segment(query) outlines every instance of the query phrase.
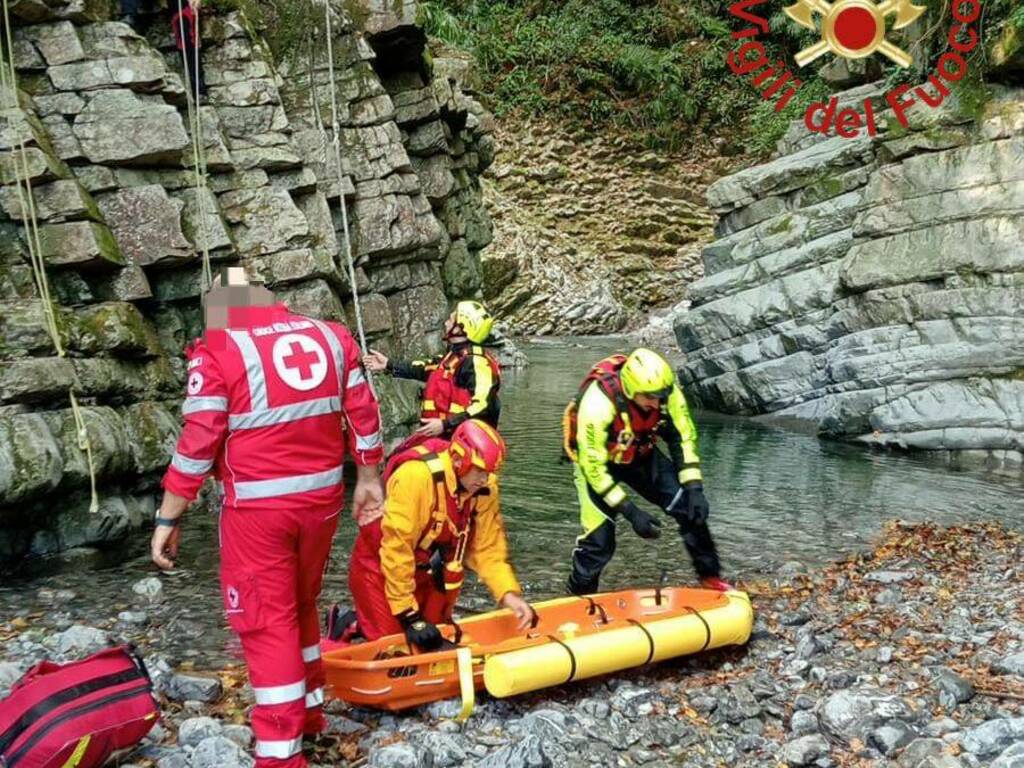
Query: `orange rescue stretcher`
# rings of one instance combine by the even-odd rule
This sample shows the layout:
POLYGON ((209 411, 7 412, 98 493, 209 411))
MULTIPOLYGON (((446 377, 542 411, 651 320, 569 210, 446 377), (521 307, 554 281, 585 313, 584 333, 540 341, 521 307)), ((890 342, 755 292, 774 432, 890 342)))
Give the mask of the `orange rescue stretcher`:
POLYGON ((492 696, 506 697, 720 647, 747 643, 752 628, 753 613, 749 597, 743 592, 670 587, 600 593, 592 596, 560 598, 534 604, 537 616, 533 627, 526 633, 517 630, 515 617, 506 609, 470 617, 459 623, 442 627, 447 647, 432 653, 412 653, 403 635, 393 635, 368 643, 346 645, 325 641, 322 648, 329 695, 357 705, 389 710, 399 710, 461 695, 463 704, 460 720, 469 716, 474 705, 476 690, 485 688, 492 696))

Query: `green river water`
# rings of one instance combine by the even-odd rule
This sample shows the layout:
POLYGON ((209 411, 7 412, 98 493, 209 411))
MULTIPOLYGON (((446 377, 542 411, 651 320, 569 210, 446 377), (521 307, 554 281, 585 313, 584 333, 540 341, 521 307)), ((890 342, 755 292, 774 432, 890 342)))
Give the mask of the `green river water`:
MULTIPOLYGON (((1016 528, 1022 525, 1020 483, 975 474, 959 473, 906 456, 873 452, 735 418, 697 414, 707 496, 711 504, 710 527, 717 540, 727 576, 748 575, 795 559, 812 566, 866 546, 885 521, 893 518, 950 523, 973 520, 997 520, 1016 528)), ((560 462, 560 421, 562 410, 590 365, 599 357, 625 347, 623 339, 589 339, 527 344, 530 367, 506 374, 502 390, 501 430, 509 442, 510 457, 502 479, 503 508, 515 565, 530 597, 549 597, 562 592, 579 521, 570 467, 560 462)), ((217 665, 235 650, 222 618, 216 577, 217 559, 215 515, 196 509, 186 519, 179 572, 166 577, 164 607, 150 611, 163 637, 154 644, 178 656, 193 656, 199 665, 217 665)), ((40 589, 70 589, 77 594, 69 609, 73 619, 93 624, 113 617, 131 604, 131 583, 153 573, 140 536, 124 563, 108 569, 66 571, 0 587, 0 616, 40 608, 40 589)), ((620 524, 618 551, 602 582, 603 589, 652 583, 665 571, 671 583, 693 582, 693 573, 674 527, 666 524, 660 541, 640 541, 625 524, 620 524)), ((346 511, 326 581, 324 600, 346 601, 347 554, 356 531, 346 511)), ((490 604, 478 585, 467 588, 464 604, 473 609, 490 604)))

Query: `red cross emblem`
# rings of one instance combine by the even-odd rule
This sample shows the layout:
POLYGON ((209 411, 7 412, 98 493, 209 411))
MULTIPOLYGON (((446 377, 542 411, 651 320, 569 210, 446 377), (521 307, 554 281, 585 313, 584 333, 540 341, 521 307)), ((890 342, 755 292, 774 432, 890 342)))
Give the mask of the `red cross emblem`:
POLYGON ((272 353, 275 369, 283 381, 291 388, 302 391, 313 389, 323 382, 328 369, 326 354, 320 344, 314 339, 306 335, 292 333, 283 335, 275 341, 272 353))
POLYGON ((304 380, 312 377, 313 373, 313 365, 321 360, 315 353, 306 351, 298 344, 293 341, 290 345, 290 355, 283 358, 282 362, 285 367, 291 369, 298 369, 300 378, 304 380))

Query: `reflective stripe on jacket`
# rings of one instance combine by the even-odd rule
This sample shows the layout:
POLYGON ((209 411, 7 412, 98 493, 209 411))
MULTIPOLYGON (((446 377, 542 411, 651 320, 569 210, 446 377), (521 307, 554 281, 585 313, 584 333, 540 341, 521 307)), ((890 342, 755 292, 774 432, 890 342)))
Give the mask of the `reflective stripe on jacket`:
POLYGON ((226 507, 301 507, 342 504, 342 468, 346 444, 357 465, 377 464, 383 457, 379 407, 360 367, 360 351, 345 326, 291 314, 281 305, 265 308, 249 308, 233 317, 231 329, 210 331, 188 349, 187 396, 183 404, 184 427, 163 482, 165 489, 192 500, 211 471, 223 484, 226 507))
POLYGON ((618 506, 627 496, 622 486, 614 481, 608 469, 608 463, 628 463, 652 450, 657 436, 664 437, 677 469, 679 482, 686 483, 702 480, 697 444, 697 432, 681 389, 674 382, 670 395, 658 410, 645 411, 630 400, 623 406, 629 410, 629 430, 623 430, 625 414, 620 414, 624 393, 620 399, 621 385, 617 376, 602 380, 593 379, 585 387, 577 405, 575 439, 576 460, 591 488, 610 506, 618 506))

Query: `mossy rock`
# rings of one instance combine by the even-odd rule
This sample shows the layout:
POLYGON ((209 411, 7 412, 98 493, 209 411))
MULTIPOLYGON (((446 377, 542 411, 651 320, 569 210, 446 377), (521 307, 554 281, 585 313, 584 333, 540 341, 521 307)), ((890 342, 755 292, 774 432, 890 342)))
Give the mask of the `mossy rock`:
POLYGON ((771 223, 767 228, 767 232, 770 234, 778 234, 791 231, 793 227, 793 223, 792 216, 786 215, 771 223))
POLYGON ((956 101, 956 115, 976 121, 981 119, 984 115, 986 107, 991 100, 993 95, 991 88, 985 83, 981 76, 975 69, 971 69, 963 79, 958 83, 955 91, 956 101))
POLYGON ((1024 71, 1024 30, 1013 23, 1009 23, 1004 26, 1001 35, 990 45, 989 66, 996 71, 1024 71))
POLYGON ((0 368, 0 402, 15 402, 23 404, 45 403, 66 398, 68 391, 74 384, 74 369, 70 361, 61 357, 33 357, 5 362, 0 368))
POLYGON ((841 176, 825 174, 819 179, 808 185, 803 192, 802 201, 804 205, 812 205, 839 196, 847 191, 843 180, 841 176))
POLYGON ((114 400, 136 400, 145 397, 150 386, 146 373, 146 365, 108 358, 94 358, 72 359, 79 386, 79 390, 83 395, 107 398, 114 400))
MULTIPOLYGON (((47 322, 43 302, 37 299, 7 301, 0 316, 0 359, 11 359, 47 354, 54 355, 57 351, 47 328, 47 322)), ((62 344, 66 345, 68 337, 67 319, 55 306, 54 311, 57 334, 62 344)))
POLYGON ((155 402, 141 402, 125 408, 121 414, 130 440, 129 445, 136 473, 146 473, 162 471, 168 463, 173 452, 176 438, 180 429, 180 419, 163 404, 155 402))
POLYGON ((482 287, 485 298, 490 299, 500 296, 503 291, 514 282, 519 273, 519 265, 514 255, 508 254, 497 256, 490 256, 481 260, 482 287))
POLYGON ((67 266, 102 266, 107 268, 123 266, 127 263, 113 234, 106 225, 92 221, 78 221, 58 224, 44 224, 40 229, 41 254, 48 265, 56 267, 67 266))
POLYGON ((91 495, 84 491, 70 495, 62 506, 62 511, 52 525, 58 551, 63 551, 87 545, 105 544, 123 540, 133 531, 141 528, 144 519, 138 504, 132 497, 121 496, 119 489, 102 488, 98 496, 98 509, 94 512, 90 511, 91 495))
POLYGON ((45 421, 38 413, 25 413, 0 416, 0 497, 5 507, 47 492, 57 487, 64 469, 64 462, 59 448, 45 421))
MULTIPOLYGON (((81 406, 79 410, 84 425, 92 460, 92 468, 97 478, 120 476, 132 470, 132 459, 129 449, 128 434, 118 413, 110 406, 81 406)), ((60 485, 65 488, 84 487, 90 482, 90 471, 87 451, 80 446, 74 413, 69 409, 48 412, 42 415, 59 445, 64 465, 60 485)))
POLYGON ((109 302, 91 306, 73 313, 69 319, 71 345, 73 349, 90 354, 105 352, 129 356, 139 355, 154 356, 160 353, 159 341, 155 331, 135 305, 127 302, 109 302))

